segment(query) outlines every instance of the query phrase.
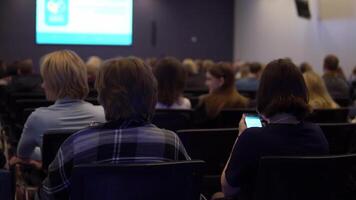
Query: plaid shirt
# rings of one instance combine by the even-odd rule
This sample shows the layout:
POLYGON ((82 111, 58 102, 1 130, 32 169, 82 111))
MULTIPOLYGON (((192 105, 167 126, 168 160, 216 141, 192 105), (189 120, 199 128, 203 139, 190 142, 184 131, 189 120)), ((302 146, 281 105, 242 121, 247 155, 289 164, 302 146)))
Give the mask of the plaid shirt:
POLYGON ((70 180, 72 169, 75 165, 93 163, 100 164, 109 163, 113 164, 126 163, 146 163, 185 160, 190 160, 183 145, 175 133, 170 131, 158 128, 152 124, 142 122, 135 120, 120 121, 111 122, 95 127, 88 128, 78 132, 68 138, 61 146, 54 160, 49 167, 47 178, 44 181, 39 193, 41 199, 69 199, 71 184, 70 180))

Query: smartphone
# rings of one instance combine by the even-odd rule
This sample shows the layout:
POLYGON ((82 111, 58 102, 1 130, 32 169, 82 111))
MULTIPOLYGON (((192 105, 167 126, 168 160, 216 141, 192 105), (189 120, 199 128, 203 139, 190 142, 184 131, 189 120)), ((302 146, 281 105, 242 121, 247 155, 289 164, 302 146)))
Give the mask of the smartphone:
POLYGON ((254 127, 260 127, 264 126, 262 124, 261 118, 257 115, 251 114, 245 114, 245 121, 247 128, 254 127))

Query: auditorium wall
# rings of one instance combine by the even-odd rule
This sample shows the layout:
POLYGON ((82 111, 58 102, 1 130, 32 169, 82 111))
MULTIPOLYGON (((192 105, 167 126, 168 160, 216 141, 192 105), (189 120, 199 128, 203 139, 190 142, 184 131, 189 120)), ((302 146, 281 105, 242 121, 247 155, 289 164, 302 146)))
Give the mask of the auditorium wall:
POLYGON ((215 60, 232 60, 233 54, 233 20, 234 4, 233 0, 207 0, 203 1, 197 0, 134 0, 134 22, 133 26, 134 34, 133 45, 129 47, 95 46, 71 46, 35 45, 35 0, 0 0, 0 57, 9 62, 29 57, 33 59, 37 65, 40 57, 44 54, 54 50, 66 48, 75 50, 81 56, 85 59, 92 55, 96 55, 106 58, 117 56, 125 56, 132 55, 144 57, 160 57, 168 55, 172 55, 181 58, 189 57, 198 58, 211 58, 215 60), (156 34, 154 38, 152 35, 152 24, 156 24, 156 34))

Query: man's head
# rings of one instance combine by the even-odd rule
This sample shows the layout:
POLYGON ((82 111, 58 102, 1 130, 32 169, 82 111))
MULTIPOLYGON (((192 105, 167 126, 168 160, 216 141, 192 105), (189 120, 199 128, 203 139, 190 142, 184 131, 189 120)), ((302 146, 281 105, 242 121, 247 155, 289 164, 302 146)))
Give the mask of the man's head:
POLYGON ((339 64, 339 60, 337 56, 330 54, 331 55, 327 55, 324 59, 324 70, 336 72, 338 70, 339 64))
POLYGON ((104 107, 106 119, 109 121, 129 118, 138 116, 146 119, 150 119, 154 112, 157 99, 157 83, 150 67, 144 64, 144 63, 141 59, 133 57, 129 57, 125 58, 117 58, 108 60, 103 63, 98 72, 95 86, 98 92, 98 100, 103 107, 104 107))

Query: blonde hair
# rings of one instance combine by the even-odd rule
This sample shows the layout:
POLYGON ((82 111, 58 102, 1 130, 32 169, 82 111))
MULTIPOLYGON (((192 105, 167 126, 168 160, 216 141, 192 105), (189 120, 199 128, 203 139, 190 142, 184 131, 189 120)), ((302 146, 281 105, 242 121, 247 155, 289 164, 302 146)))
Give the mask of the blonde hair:
POLYGON ((123 119, 127 119, 133 117, 140 117, 146 120, 150 120, 154 112, 157 99, 157 82, 150 67, 146 65, 141 59, 134 57, 128 57, 126 58, 116 58, 105 61, 99 70, 95 84, 95 86, 98 92, 98 98, 99 102, 104 108, 106 120, 109 121, 123 119))
POLYGON ((50 100, 56 100, 61 98, 68 97, 74 99, 84 99, 87 95, 89 91, 87 80, 87 70, 85 65, 81 58, 74 52, 70 50, 60 50, 48 54, 43 58, 42 63, 40 68, 41 74, 48 90, 47 93, 47 98, 50 100))
POLYGON ((308 90, 309 100, 309 105, 314 109, 321 109, 338 108, 339 106, 331 97, 327 90, 327 89, 324 82, 319 75, 312 71, 308 71, 303 74, 303 76, 308 90))
POLYGON ((90 57, 89 57, 86 63, 87 68, 87 72, 88 76, 90 76, 95 77, 98 70, 102 62, 101 58, 100 58, 97 56, 92 56, 90 57))

